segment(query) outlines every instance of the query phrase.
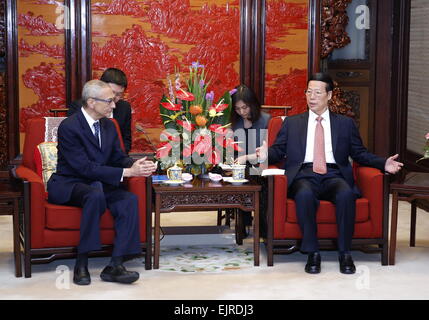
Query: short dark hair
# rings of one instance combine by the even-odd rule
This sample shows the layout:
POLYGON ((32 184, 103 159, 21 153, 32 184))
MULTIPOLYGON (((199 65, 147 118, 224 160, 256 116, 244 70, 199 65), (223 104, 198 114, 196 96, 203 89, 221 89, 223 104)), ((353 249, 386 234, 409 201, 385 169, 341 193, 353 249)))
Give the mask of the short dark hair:
POLYGON ((232 105, 233 111, 231 114, 231 120, 232 124, 236 123, 239 116, 235 110, 235 106, 237 102, 242 101, 249 107, 250 107, 251 113, 250 121, 254 122, 260 118, 261 110, 261 106, 258 99, 255 94, 250 88, 243 84, 236 87, 236 92, 231 96, 232 100, 232 105))
POLYGON ((125 73, 121 70, 114 68, 107 68, 103 73, 100 79, 100 80, 105 82, 108 83, 112 83, 116 84, 125 88, 127 88, 127 79, 125 73))
POLYGON ((326 85, 326 92, 333 91, 333 90, 335 86, 333 81, 330 75, 326 73, 313 73, 309 78, 307 82, 307 88, 310 81, 320 81, 325 83, 326 85))

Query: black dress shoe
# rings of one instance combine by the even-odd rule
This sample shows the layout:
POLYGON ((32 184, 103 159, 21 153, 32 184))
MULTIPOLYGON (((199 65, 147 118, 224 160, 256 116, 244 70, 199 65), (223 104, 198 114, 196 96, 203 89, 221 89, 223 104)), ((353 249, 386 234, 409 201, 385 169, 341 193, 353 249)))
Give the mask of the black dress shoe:
POLYGON ((308 256, 307 263, 305 267, 305 272, 312 274, 316 274, 321 272, 321 257, 319 252, 311 252, 313 253, 309 253, 308 256))
POLYGON ((351 254, 346 254, 348 253, 344 254, 340 254, 339 257, 340 268, 340 272, 344 274, 353 274, 357 271, 356 270, 351 254))
POLYGON ((91 280, 89 272, 87 267, 75 267, 74 270, 73 282, 77 285, 89 285, 91 282, 91 280))
POLYGON ((110 266, 106 266, 102 272, 101 272, 100 276, 102 280, 110 282, 115 282, 129 284, 134 282, 139 279, 139 273, 137 272, 131 271, 127 271, 123 265, 121 265, 114 267, 110 266))

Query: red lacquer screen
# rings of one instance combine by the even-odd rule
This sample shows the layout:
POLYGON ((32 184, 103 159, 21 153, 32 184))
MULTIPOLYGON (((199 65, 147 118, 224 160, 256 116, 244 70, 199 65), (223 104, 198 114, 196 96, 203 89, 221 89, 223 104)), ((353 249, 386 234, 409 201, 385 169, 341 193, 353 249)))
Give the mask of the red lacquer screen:
MULTIPOLYGON (((265 37, 266 41, 265 62, 265 105, 290 106, 293 108, 287 113, 290 115, 301 113, 306 111, 306 104, 303 90, 306 88, 308 61, 307 62, 308 51, 308 0, 266 0, 266 32, 265 37)), ((283 115, 285 111, 279 110, 271 110, 272 115, 283 115)))
POLYGON ((159 102, 166 90, 168 76, 178 71, 185 76, 192 62, 196 61, 205 66, 206 73, 211 79, 210 89, 215 92, 216 99, 239 83, 239 34, 240 22, 239 1, 160 0, 156 1, 148 1, 120 0, 104 1, 94 0, 92 4, 92 59, 93 77, 98 78, 107 67, 119 68, 126 73, 129 83, 126 93, 126 98, 132 106, 132 133, 133 139, 132 152, 143 152, 152 151, 144 134, 136 130, 136 125, 145 129, 153 143, 157 143, 162 126, 159 114, 159 102))
MULTIPOLYGON (((37 117, 54 115, 48 111, 52 109, 65 107, 65 68, 64 31, 64 10, 63 1, 40 0, 36 1, 26 0, 17 0, 18 46, 18 57, 20 124, 20 132, 24 132, 27 119, 37 117)), ((22 144, 24 139, 20 139, 22 144)))

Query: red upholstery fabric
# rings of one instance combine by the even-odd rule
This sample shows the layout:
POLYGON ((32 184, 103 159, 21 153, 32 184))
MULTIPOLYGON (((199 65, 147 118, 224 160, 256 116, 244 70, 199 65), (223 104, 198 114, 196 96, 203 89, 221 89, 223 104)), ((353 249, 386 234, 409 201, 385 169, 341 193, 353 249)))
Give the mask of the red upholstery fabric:
MULTIPOLYGON (((382 237, 383 200, 383 174, 377 169, 359 166, 355 163, 353 168, 357 184, 361 191, 363 197, 356 201, 356 220, 354 238, 378 238, 382 237)), ((287 199, 287 176, 274 176, 273 220, 274 240, 289 239, 301 239, 302 237, 297 220, 295 208, 295 202, 291 199, 287 199)), ((318 236, 321 239, 332 239, 337 237, 337 229, 335 215, 335 207, 332 203, 325 201, 321 201, 320 206, 317 212, 318 236)), ((281 127, 282 121, 280 117, 276 117, 271 119, 268 127, 269 131, 268 141, 269 145, 273 144, 278 133, 281 127)))
POLYGON ((34 150, 34 161, 36 168, 36 172, 42 179, 42 163, 41 154, 38 148, 36 147, 34 150))
MULTIPOLYGON (((46 228, 54 230, 80 230, 81 214, 81 209, 77 207, 57 205, 47 203, 45 204, 46 216, 46 228)), ((107 211, 102 215, 100 222, 100 229, 113 229, 114 221, 109 210, 105 210, 107 211)))

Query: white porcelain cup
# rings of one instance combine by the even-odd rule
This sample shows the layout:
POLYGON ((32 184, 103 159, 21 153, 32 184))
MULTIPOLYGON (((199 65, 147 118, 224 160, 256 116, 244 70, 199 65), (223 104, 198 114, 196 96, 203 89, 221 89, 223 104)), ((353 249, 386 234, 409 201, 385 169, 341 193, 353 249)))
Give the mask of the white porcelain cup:
POLYGON ((245 170, 246 166, 245 165, 235 164, 237 165, 232 165, 232 176, 233 180, 241 180, 245 179, 245 170))
POLYGON ((182 180, 182 168, 177 166, 173 166, 175 167, 168 168, 167 171, 167 175, 170 181, 171 180, 182 180))

